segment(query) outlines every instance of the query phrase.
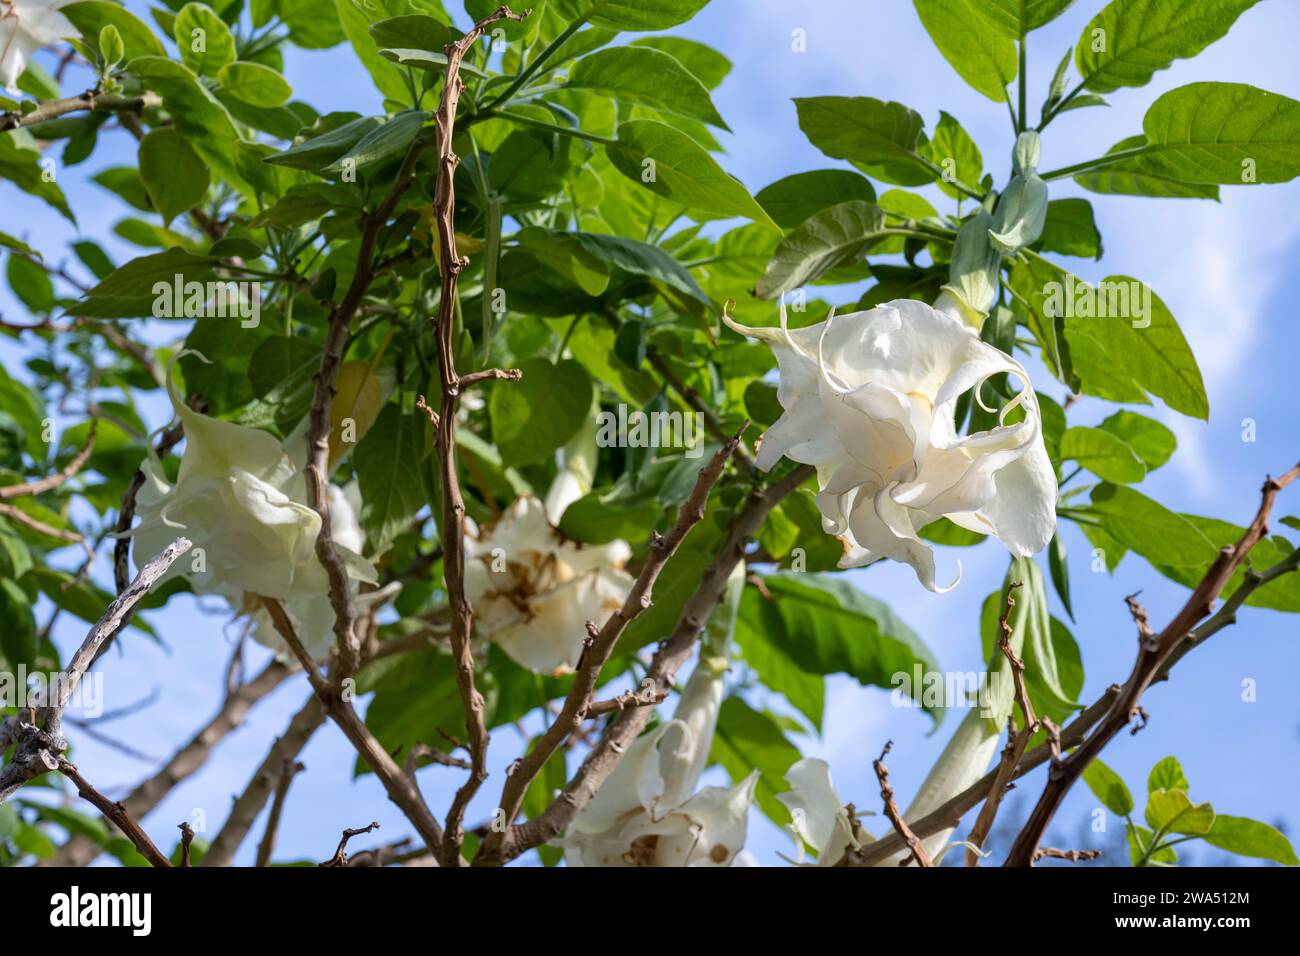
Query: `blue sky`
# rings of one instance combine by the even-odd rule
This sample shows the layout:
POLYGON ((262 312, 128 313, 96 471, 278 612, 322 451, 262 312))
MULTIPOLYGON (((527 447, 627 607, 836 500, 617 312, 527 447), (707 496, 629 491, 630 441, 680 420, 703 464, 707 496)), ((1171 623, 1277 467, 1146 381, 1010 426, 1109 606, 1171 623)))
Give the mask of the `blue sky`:
MULTIPOLYGON (((1296 461, 1300 411, 1293 400, 1295 350, 1289 296, 1300 256, 1300 183, 1224 189, 1221 203, 1095 196, 1058 180, 1052 196, 1085 195, 1092 201, 1106 243, 1104 260, 1068 262, 1085 279, 1121 272, 1148 281, 1177 317, 1201 364, 1212 408, 1209 424, 1189 420, 1161 406, 1140 410, 1164 420, 1180 438, 1177 455, 1141 487, 1171 508, 1245 523, 1254 511, 1263 474, 1280 471, 1296 461), (1255 421, 1258 441, 1242 442, 1242 422, 1255 421)), ((722 163, 753 191, 791 172, 840 165, 815 151, 798 130, 791 96, 841 94, 899 100, 920 112, 931 129, 941 108, 955 115, 981 146, 987 168, 999 183, 1007 176, 1012 139, 1005 108, 968 89, 935 50, 907 2, 714 0, 694 21, 672 32, 713 44, 735 64, 714 99, 732 129, 722 163), (791 35, 805 30, 807 52, 792 52, 791 35)), ((1146 694, 1150 726, 1114 742, 1104 756, 1141 798, 1149 766, 1171 752, 1183 762, 1196 800, 1211 800, 1218 810, 1300 828, 1300 698, 1292 675, 1300 666, 1300 638, 1295 617, 1249 608, 1236 625, 1181 662, 1173 679, 1146 694), (1242 681, 1256 681, 1256 701, 1242 701, 1242 681)), ((215 601, 207 612, 187 597, 153 618, 168 649, 134 636, 103 664, 110 708, 159 690, 160 700, 143 713, 105 728, 157 758, 165 757, 215 711, 233 630, 215 601)), ((1159 73, 1148 87, 1109 95, 1111 108, 1068 112, 1054 122, 1043 142, 1043 169, 1089 159, 1140 128, 1143 111, 1163 91, 1197 80, 1234 80, 1300 98, 1300 60, 1294 55, 1300 5, 1271 0, 1247 12, 1229 35, 1196 58, 1159 73)), ((934 737, 918 712, 893 709, 888 693, 832 678, 823 738, 801 740, 804 753, 830 760, 840 794, 862 806, 875 806, 877 790, 869 762, 892 737, 891 778, 905 801, 945 742, 955 716, 934 737)), ((326 858, 343 827, 380 821, 385 842, 409 831, 372 777, 351 781, 352 752, 340 734, 326 727, 302 755, 308 770, 293 783, 279 839, 279 858, 326 858)), ((979 670, 978 607, 1005 574, 1006 554, 993 543, 940 555, 941 569, 961 557, 965 574, 957 589, 941 596, 925 592, 907 567, 881 565, 851 574, 861 588, 882 597, 927 641, 946 670, 979 670)), ((1073 561, 1077 637, 1087 666, 1086 701, 1128 674, 1136 639, 1122 597, 1139 589, 1155 623, 1169 619, 1187 593, 1129 555, 1112 576, 1089 573, 1086 541, 1071 525, 1064 533, 1073 561)), ((206 768, 171 794, 144 822, 160 843, 171 846, 177 823, 205 810, 212 831, 308 691, 304 680, 289 681, 217 750, 206 768)), ((376 112, 380 101, 347 47, 321 52, 287 50, 286 73, 299 97, 320 107, 376 112)), ((99 153, 61 179, 87 235, 104 241, 122 259, 136 252, 108 232, 126 210, 87 178, 103 167, 133 161, 133 144, 123 132, 104 136, 99 153)), ((1057 21, 1032 35, 1029 68, 1031 109, 1037 110, 1057 62, 1101 3, 1083 0, 1057 21)), ((75 230, 34 200, 0 186, 0 227, 25 237, 56 261, 75 230)), ((152 768, 83 739, 75 756, 86 776, 108 793, 132 785, 152 768)), ((497 730, 490 779, 468 816, 479 820, 489 815, 504 768, 519 746, 511 727, 497 730)), ((754 813, 749 847, 764 864, 789 851, 789 838, 754 813)), ((1057 817, 1061 830, 1073 834, 1089 821, 1095 798, 1078 787, 1057 817)), ((435 767, 420 774, 425 794, 442 813, 460 774, 435 767)), ((1095 424, 1114 407, 1088 398, 1069 411, 1071 424, 1095 424)), ((55 634, 66 654, 84 637, 84 629, 64 619, 55 634)), ((7 369, 16 367, 20 352, 7 340, 0 347, 7 369)), ((22 309, 0 291, 0 311, 15 318, 22 309)), ((922 191, 943 211, 952 204, 930 186, 922 191)), ((238 860, 250 863, 260 823, 238 860)), ((1279 513, 1300 513, 1300 501, 1283 499, 1279 513)), ((1020 785, 1021 795, 1038 792, 1037 775, 1020 785)), ((1063 389, 1036 373, 1038 386, 1058 394, 1063 389)))

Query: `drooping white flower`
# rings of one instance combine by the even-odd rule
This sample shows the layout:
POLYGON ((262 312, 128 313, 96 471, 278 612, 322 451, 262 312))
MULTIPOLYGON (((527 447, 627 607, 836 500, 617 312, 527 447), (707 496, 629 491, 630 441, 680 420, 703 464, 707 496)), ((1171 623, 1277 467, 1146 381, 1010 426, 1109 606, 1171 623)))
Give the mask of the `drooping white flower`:
POLYGON ((759 776, 757 771, 732 787, 710 786, 695 790, 707 761, 722 699, 722 678, 725 661, 706 659, 700 662, 684 690, 673 719, 635 740, 602 787, 576 817, 560 843, 565 849, 566 863, 571 866, 732 866, 746 841, 748 815, 759 776))
POLYGON ((81 35, 65 16, 57 11, 70 0, 0 0, 0 84, 11 94, 19 94, 17 82, 34 53, 41 48, 62 38, 75 38, 81 35))
POLYGON ((803 758, 791 766, 784 776, 793 789, 777 795, 777 799, 790 809, 792 817, 791 828, 800 841, 799 852, 802 859, 803 843, 818 853, 817 866, 835 866, 850 847, 857 849, 872 838, 858 827, 856 833, 846 805, 835 790, 827 762, 818 758, 803 758))
MULTIPOLYGON (((316 661, 327 657, 335 642, 334 628, 335 616, 332 604, 327 595, 312 597, 297 597, 286 600, 283 605, 305 650, 316 661)), ((328 489, 332 539, 340 552, 361 555, 365 545, 365 534, 358 519, 362 506, 358 484, 354 481, 342 488, 331 483, 328 489)), ((293 660, 293 655, 259 600, 250 607, 253 624, 252 636, 256 641, 273 650, 284 660, 293 660)), ((392 596, 392 589, 381 589, 358 594, 359 577, 350 581, 354 607, 363 608, 392 596)))
POLYGON ((838 537, 845 548, 839 567, 857 567, 885 557, 910 563, 925 587, 937 591, 933 550, 916 532, 944 515, 963 528, 997 536, 1015 556, 1026 556, 1045 548, 1056 528, 1057 480, 1044 446, 1039 408, 1026 371, 1016 360, 984 342, 957 318, 915 300, 902 299, 800 329, 788 330, 782 305, 780 328, 749 328, 727 321, 738 332, 768 341, 779 362, 778 398, 785 412, 764 436, 757 461, 767 471, 783 456, 816 466, 821 493, 816 498, 825 531, 838 537), (1001 372, 1018 377, 1021 391, 1001 412, 999 426, 964 437, 956 434, 955 409, 959 396, 1001 372), (1021 421, 1004 424, 1016 407, 1024 412, 1021 421))
MULTIPOLYGON (((285 600, 325 600, 329 582, 313 550, 321 519, 305 502, 306 486, 300 462, 305 458, 305 444, 293 457, 277 439, 266 432, 199 414, 181 401, 169 376, 168 395, 184 426, 186 443, 175 485, 167 481, 160 461, 151 452, 141 467, 145 480, 135 502, 140 524, 132 531, 137 566, 156 555, 181 532, 195 543, 191 553, 170 567, 167 577, 184 575, 196 593, 224 595, 236 608, 243 604, 245 593, 285 600)), ((375 581, 375 570, 355 549, 338 547, 352 579, 375 581)))

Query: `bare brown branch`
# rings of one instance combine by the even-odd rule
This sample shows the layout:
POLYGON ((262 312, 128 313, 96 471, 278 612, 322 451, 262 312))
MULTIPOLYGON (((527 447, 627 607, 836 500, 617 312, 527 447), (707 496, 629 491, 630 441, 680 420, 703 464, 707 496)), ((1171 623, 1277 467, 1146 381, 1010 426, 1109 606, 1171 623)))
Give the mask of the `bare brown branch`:
MULTIPOLYGON (((914 834, 904 820, 894 798, 894 792, 889 782, 889 773, 883 759, 892 749, 892 741, 888 741, 879 757, 872 764, 880 785, 885 815, 908 848, 912 859, 921 867, 926 868, 933 866, 921 839, 914 834)), ((906 857, 899 865, 907 865, 906 857)))

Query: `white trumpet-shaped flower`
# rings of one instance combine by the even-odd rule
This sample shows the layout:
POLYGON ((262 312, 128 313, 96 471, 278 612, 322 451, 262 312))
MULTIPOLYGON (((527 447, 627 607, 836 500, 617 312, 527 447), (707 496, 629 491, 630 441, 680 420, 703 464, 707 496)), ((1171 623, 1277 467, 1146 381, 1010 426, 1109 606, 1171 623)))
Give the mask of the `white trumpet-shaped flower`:
POLYGON ((17 83, 32 56, 37 50, 62 38, 77 38, 80 34, 68 19, 58 11, 69 0, 0 0, 0 85, 11 94, 19 94, 17 83))
POLYGON ((695 789, 706 764, 722 699, 722 674, 726 661, 703 659, 685 687, 673 719, 635 740, 602 787, 576 817, 561 841, 568 866, 731 866, 742 851, 747 833, 747 821, 758 778, 757 770, 734 786, 695 789))
MULTIPOLYGON (((236 608, 243 604, 245 593, 284 600, 323 601, 328 593, 328 580, 313 550, 321 519, 305 502, 306 486, 300 463, 305 457, 305 444, 293 458, 279 440, 266 432, 203 415, 182 403, 169 377, 168 394, 184 428, 186 443, 175 485, 167 481, 162 464, 151 451, 141 467, 145 479, 135 501, 140 524, 132 531, 136 564, 141 565, 182 533, 194 542, 193 550, 169 569, 168 576, 184 575, 196 593, 224 595, 236 608)), ((375 570, 355 549, 338 547, 353 580, 375 581, 375 570)))
POLYGON ((777 799, 787 806, 792 816, 791 828, 800 842, 798 849, 801 860, 804 843, 818 853, 817 866, 832 866, 838 863, 849 848, 859 849, 865 842, 871 842, 871 836, 855 826, 846 805, 835 791, 828 762, 818 758, 803 758, 792 765, 784 776, 793 789, 777 795, 777 799))
POLYGON ((903 299, 799 329, 788 329, 782 304, 780 328, 750 328, 727 322, 740 333, 768 341, 779 362, 778 398, 785 412, 763 437, 757 464, 768 470, 783 456, 816 466, 821 493, 816 498, 825 531, 838 537, 844 548, 840 567, 857 567, 885 557, 911 564, 924 586, 936 591, 934 554, 916 532, 944 515, 960 527, 997 536, 1016 557, 1032 554, 1046 546, 1055 530, 1057 482, 1043 442, 1040 412, 1027 372, 1016 360, 983 341, 963 322, 920 301, 903 299), (964 437, 956 433, 955 410, 959 396, 1001 372, 1019 378, 1019 393, 1001 412, 999 426, 964 437), (1014 409, 1022 411, 1020 420, 1006 424, 1014 409))

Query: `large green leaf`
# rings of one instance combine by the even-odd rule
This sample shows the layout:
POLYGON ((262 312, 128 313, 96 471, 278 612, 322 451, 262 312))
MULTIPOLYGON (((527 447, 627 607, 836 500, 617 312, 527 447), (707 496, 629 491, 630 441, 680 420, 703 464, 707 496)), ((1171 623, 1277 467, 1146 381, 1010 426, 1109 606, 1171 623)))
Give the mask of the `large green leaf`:
POLYGON ((1174 433, 1163 424, 1145 416, 1125 410, 1120 410, 1106 418, 1098 427, 1122 440, 1137 453, 1149 471, 1160 467, 1168 461, 1178 445, 1174 433))
POLYGON ((642 183, 647 189, 692 209, 722 217, 743 216, 759 222, 772 223, 767 214, 738 180, 726 173, 706 151, 685 134, 667 125, 649 120, 636 120, 621 124, 617 131, 617 142, 607 145, 608 159, 617 169, 634 182, 642 183))
MULTIPOLYGON (((917 669, 927 673, 938 669, 931 653, 916 634, 879 601, 866 595, 841 577, 803 572, 781 572, 763 577, 770 599, 748 588, 743 598, 737 630, 760 631, 768 644, 784 653, 792 663, 810 674, 846 673, 865 686, 899 687, 898 675, 906 675, 914 697, 936 718, 942 706, 932 706, 921 700, 923 688, 911 679, 917 669)), ((737 637, 743 645, 753 646, 753 639, 737 637)))
POLYGON ((1044 26, 1065 11, 1075 0, 980 0, 978 10, 992 25, 1007 37, 1015 38, 1044 26))
POLYGON ((1121 88, 1146 85, 1156 71, 1168 68, 1175 59, 1191 57, 1226 34, 1238 16, 1259 0, 1112 0, 1084 29, 1076 49, 1076 66, 1087 88, 1101 94, 1121 88))
POLYGON ((223 65, 218 74, 222 92, 250 106, 262 108, 272 108, 280 106, 289 100, 292 94, 292 87, 279 72, 263 64, 238 61, 223 65))
POLYGON ((1211 845, 1238 855, 1270 860, 1288 866, 1300 865, 1295 852, 1286 836, 1271 826, 1248 818, 1218 814, 1204 840, 1211 845))
POLYGON ((1100 259, 1103 251, 1101 237, 1096 224, 1091 203, 1081 197, 1050 200, 1042 233, 1034 248, 1040 251, 1100 259))
POLYGON ((968 184, 979 183, 983 176, 983 159, 976 143, 953 116, 944 111, 940 111, 940 118, 926 152, 930 159, 944 171, 936 182, 940 190, 954 199, 961 199, 963 195, 952 182, 956 181, 968 184))
POLYGON ((834 205, 852 200, 875 201, 876 193, 870 181, 854 170, 828 169, 791 174, 765 187, 755 194, 755 198, 781 228, 789 229, 799 225, 815 214, 834 205))
POLYGON ((971 87, 994 101, 1003 101, 1006 97, 1005 87, 1017 76, 1017 54, 1014 40, 982 15, 979 0, 912 0, 922 23, 946 60, 971 87))
POLYGON ((1057 300, 1065 305, 1065 332, 1072 345, 1074 332, 1081 332, 1095 340, 1109 358, 1113 369, 1131 377, 1138 385, 1162 399, 1173 409, 1193 417, 1208 419, 1209 404, 1199 366, 1176 321, 1163 301, 1147 286, 1129 276, 1109 276, 1092 292, 1085 290, 1071 297, 1068 287, 1057 300), (1084 303, 1093 304, 1092 315, 1082 315, 1084 303))
POLYGON ((216 77, 221 67, 235 61, 237 55, 235 41, 230 29, 211 7, 204 3, 192 2, 186 4, 177 14, 173 31, 182 62, 197 74, 210 77, 216 77))
POLYGON ((934 181, 936 175, 919 152, 923 143, 923 122, 920 115, 902 104, 864 97, 824 96, 809 98, 795 98, 800 127, 811 142, 827 156, 850 161, 874 178, 899 185, 914 186, 934 181))
POLYGON ((1119 484, 1132 484, 1142 480, 1146 473, 1146 466, 1135 450, 1123 440, 1110 432, 1097 428, 1076 426, 1067 429, 1062 438, 1060 449, 1060 458, 1073 460, 1104 480, 1119 484))
POLYGON ((1101 519, 1103 530, 1127 548, 1143 556, 1154 565, 1173 567, 1204 564, 1213 559, 1216 549, 1209 539, 1187 520, 1137 491, 1126 487, 1104 483, 1093 489, 1091 510, 1101 519))
POLYGON ((724 767, 734 783, 738 783, 756 769, 760 774, 756 795, 757 804, 767 817, 780 825, 789 821, 789 812, 776 798, 777 793, 788 789, 783 776, 801 756, 797 747, 788 741, 776 720, 769 714, 755 710, 739 697, 731 696, 722 702, 709 759, 724 767))
POLYGON ((1158 161, 1159 167, 1172 178, 1184 182, 1210 184, 1284 183, 1300 175, 1300 101, 1244 84, 1203 82, 1179 87, 1162 95, 1148 110, 1142 123, 1147 142, 1144 154, 1158 161))
POLYGON ((705 86, 670 54, 642 46, 622 46, 600 50, 578 60, 571 68, 568 81, 569 86, 603 93, 621 102, 636 104, 698 120, 724 129, 728 128, 717 111, 705 86))
POLYGON ((129 69, 146 87, 159 93, 176 129, 222 178, 241 189, 246 189, 247 170, 242 170, 238 154, 239 134, 228 111, 188 67, 162 57, 146 56, 131 60, 129 69))
POLYGON ((592 380, 577 362, 567 359, 555 365, 543 358, 534 358, 518 364, 523 374, 521 381, 494 383, 489 401, 494 441, 506 461, 518 465, 542 461, 563 445, 577 431, 590 411, 592 399, 592 380))
POLYGON ((144 22, 139 19, 122 5, 106 0, 81 0, 59 7, 58 11, 73 23, 82 36, 97 38, 104 27, 110 25, 116 28, 123 42, 127 60, 140 56, 166 56, 166 51, 162 43, 144 22))
MULTIPOLYGON (((1219 199, 1219 186, 1209 184, 1187 183, 1171 176, 1155 156, 1138 155, 1075 176, 1075 181, 1084 188, 1097 193, 1146 196, 1168 198, 1194 198, 1219 199)), ((1140 134, 1123 140, 1108 150, 1107 155, 1146 146, 1146 137, 1140 134)))
POLYGON ((140 177, 154 206, 162 216, 165 224, 169 224, 175 217, 202 203, 210 183, 210 176, 207 166, 185 139, 173 129, 161 128, 148 133, 140 142, 138 156, 140 177))
POLYGON ((381 554, 399 533, 409 527, 411 520, 425 503, 424 488, 419 467, 427 447, 416 444, 423 436, 423 429, 416 428, 418 421, 413 414, 404 414, 397 403, 386 404, 374 424, 358 444, 353 456, 363 502, 361 520, 367 534, 368 550, 381 554))
POLYGON ((629 31, 653 31, 664 30, 690 20, 709 0, 552 0, 549 7, 571 22, 580 18, 594 25, 629 31))
POLYGON ((825 275, 833 269, 858 261, 876 243, 885 237, 885 213, 878 205, 861 200, 851 200, 831 207, 813 215, 781 241, 754 291, 759 298, 772 299, 783 293, 803 286, 825 275))
POLYGON ((671 55, 678 61, 709 90, 717 88, 731 71, 732 63, 726 56, 701 42, 683 37, 669 36, 640 37, 628 45, 635 47, 649 47, 671 55))
POLYGON ((798 665, 778 642, 774 641, 766 629, 753 626, 747 619, 739 618, 733 635, 746 664, 754 670, 766 688, 782 694, 796 710, 805 715, 816 730, 821 731, 825 700, 825 676, 810 673, 798 665))
MULTIPOLYGON (((178 276, 182 284, 193 281, 206 282, 214 277, 213 266, 218 260, 205 256, 197 256, 179 248, 172 248, 163 252, 139 257, 124 264, 87 292, 82 299, 68 310, 76 316, 99 318, 132 318, 153 316, 159 293, 154 291, 155 284, 164 283, 174 287, 178 276)), ((164 316, 172 319, 184 316, 164 316)))
POLYGON ((609 265, 630 274, 644 276, 667 288, 704 303, 710 302, 686 268, 661 249, 652 245, 623 237, 583 232, 569 233, 588 254, 609 265))

